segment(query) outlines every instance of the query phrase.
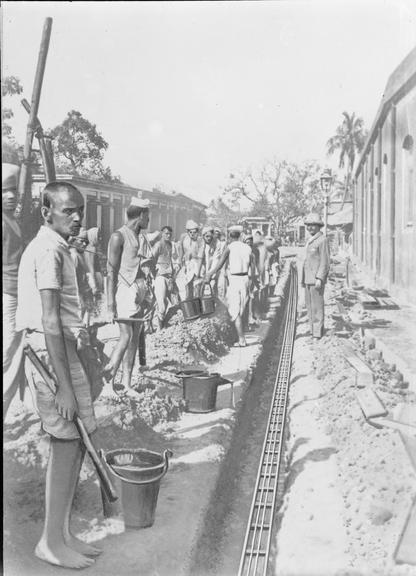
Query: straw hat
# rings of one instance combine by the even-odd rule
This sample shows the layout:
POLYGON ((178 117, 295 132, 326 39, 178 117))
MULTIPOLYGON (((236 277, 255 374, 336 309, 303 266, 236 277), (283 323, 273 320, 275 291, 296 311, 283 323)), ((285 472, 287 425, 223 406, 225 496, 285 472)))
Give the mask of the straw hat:
POLYGON ((324 224, 319 214, 318 213, 314 213, 312 212, 305 217, 304 224, 307 225, 313 225, 324 226, 324 224))

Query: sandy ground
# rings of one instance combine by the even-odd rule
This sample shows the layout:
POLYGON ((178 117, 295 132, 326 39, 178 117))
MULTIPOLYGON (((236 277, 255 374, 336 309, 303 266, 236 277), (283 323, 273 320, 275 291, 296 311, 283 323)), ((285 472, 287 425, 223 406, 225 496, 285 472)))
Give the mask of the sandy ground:
MULTIPOLYGON (((141 530, 126 529, 122 517, 104 519, 97 480, 88 459, 84 465, 74 507, 73 525, 76 533, 85 540, 98 543, 104 550, 103 556, 85 572, 99 576, 130 575, 159 576, 200 575, 198 568, 188 572, 202 528, 207 523, 219 476, 230 463, 227 459, 240 400, 245 393, 269 326, 266 322, 249 339, 250 346, 243 349, 230 347, 233 335, 226 321, 214 323, 199 320, 183 326, 172 325, 161 336, 149 337, 147 355, 151 370, 135 373, 138 395, 135 402, 114 402, 105 393, 96 406, 100 427, 96 440, 97 444, 107 450, 122 446, 141 447, 160 452, 167 448, 173 451, 170 468, 161 484, 154 526, 141 530), (180 366, 200 363, 234 381, 233 390, 229 385, 219 388, 216 411, 208 414, 183 413, 182 390, 173 372, 180 366)), ((416 566, 394 564, 393 553, 416 489, 416 477, 397 431, 377 429, 367 424, 355 399, 355 371, 342 357, 341 340, 334 335, 331 318, 327 320, 328 333, 320 342, 313 342, 308 334, 304 316, 299 322, 294 352, 288 418, 287 460, 284 499, 279 512, 278 531, 275 538, 275 573, 281 576, 416 576, 416 566)), ((48 443, 27 400, 26 407, 15 403, 5 430, 4 459, 4 544, 6 576, 54 576, 68 571, 44 564, 32 555, 42 527, 44 503, 44 477, 48 451, 48 443)), ((377 391, 388 409, 394 411, 400 403, 415 407, 414 396, 404 390, 390 386, 389 372, 375 361, 377 391)), ((227 529, 245 531, 237 511, 227 529)), ((103 335, 107 340, 107 353, 114 344, 114 328, 107 328, 103 335)), ((328 316, 333 310, 333 293, 328 289, 328 316)), ((236 551, 239 543, 228 533, 230 550, 236 551)), ((255 475, 258 458, 253 456, 250 461, 255 475)), ((231 511, 239 507, 237 502, 228 504, 231 511)), ((216 571, 217 576, 229 576, 227 572, 216 571)))
MULTIPOLYGON (((281 576, 360 576, 375 575, 392 576, 416 574, 416 566, 396 565, 393 558, 395 548, 416 491, 416 475, 397 431, 385 428, 377 429, 366 422, 354 394, 356 390, 355 371, 343 358, 341 341, 333 333, 333 324, 328 315, 336 309, 330 304, 333 294, 329 285, 327 292, 327 335, 317 343, 310 338, 306 318, 299 322, 295 345, 288 418, 289 440, 285 499, 281 510, 282 520, 276 539, 277 550, 275 574, 281 576)), ((380 382, 376 390, 389 411, 403 403, 416 409, 414 395, 380 382)))
MULTIPOLYGON (((134 379, 140 394, 140 402, 114 401, 105 392, 95 405, 100 428, 96 435, 96 444, 106 450, 122 447, 140 447, 159 452, 167 448, 173 452, 168 473, 162 481, 157 504, 155 524, 151 528, 139 530, 125 528, 122 515, 108 519, 103 518, 101 498, 97 480, 88 458, 84 464, 74 505, 73 526, 75 533, 85 541, 99 543, 105 552, 87 572, 99 576, 122 574, 176 575, 186 570, 188 558, 198 526, 202 522, 231 434, 236 406, 250 378, 252 368, 259 353, 269 323, 263 323, 256 333, 249 334, 247 348, 229 348, 234 335, 221 310, 218 318, 210 320, 199 320, 183 324, 174 319, 171 327, 148 338, 147 351, 149 369, 142 373, 137 368, 134 379), (218 389, 216 411, 205 414, 183 413, 182 388, 174 373, 178 368, 189 364, 205 366, 212 372, 218 372, 233 382, 233 386, 223 385, 218 389)), ((38 417, 33 414, 30 398, 27 394, 25 405, 15 402, 10 412, 5 430, 4 504, 5 508, 5 576, 44 576, 67 573, 67 570, 47 565, 32 555, 42 528, 44 503, 44 480, 48 451, 48 439, 41 433, 38 417)), ((110 351, 116 336, 114 327, 106 327, 99 336, 107 340, 106 351, 110 351)))

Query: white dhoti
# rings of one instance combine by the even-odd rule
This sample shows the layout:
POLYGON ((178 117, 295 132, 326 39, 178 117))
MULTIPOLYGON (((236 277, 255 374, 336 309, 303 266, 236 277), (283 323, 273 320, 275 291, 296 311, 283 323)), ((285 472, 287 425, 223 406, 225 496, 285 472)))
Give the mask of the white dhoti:
POLYGON ((229 313, 232 321, 235 321, 238 316, 242 316, 248 302, 249 294, 249 279, 248 275, 229 275, 229 284, 227 292, 227 300, 229 313))
POLYGON ((19 384, 24 377, 23 362, 24 331, 16 332, 16 326, 15 321, 17 305, 17 296, 3 293, 3 298, 2 302, 3 306, 3 415, 5 416, 9 406, 18 389, 19 384))
POLYGON ((125 319, 135 316, 137 314, 142 310, 142 306, 146 298, 148 290, 146 283, 144 279, 137 279, 131 286, 123 282, 119 282, 116 294, 116 299, 117 317, 125 319))

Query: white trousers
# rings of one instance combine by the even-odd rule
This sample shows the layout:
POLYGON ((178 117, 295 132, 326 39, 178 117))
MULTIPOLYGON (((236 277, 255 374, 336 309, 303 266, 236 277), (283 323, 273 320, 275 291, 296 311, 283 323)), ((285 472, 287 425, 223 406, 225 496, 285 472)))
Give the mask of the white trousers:
POLYGON ((17 296, 3 293, 3 297, 2 301, 3 307, 3 416, 5 417, 10 404, 14 397, 19 386, 20 381, 24 378, 23 361, 24 331, 16 332, 15 322, 17 305, 17 296))

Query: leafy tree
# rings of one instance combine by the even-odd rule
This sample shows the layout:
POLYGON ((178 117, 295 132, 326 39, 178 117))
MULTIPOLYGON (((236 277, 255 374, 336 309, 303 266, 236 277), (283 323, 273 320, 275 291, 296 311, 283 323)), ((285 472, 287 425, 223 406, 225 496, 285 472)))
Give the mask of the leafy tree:
POLYGON ((57 172, 74 174, 79 176, 86 177, 109 182, 120 182, 120 178, 113 175, 110 168, 103 165, 104 152, 108 149, 108 144, 97 129, 96 125, 84 118, 80 112, 73 110, 68 113, 64 121, 50 132, 51 137, 53 138, 57 172))
POLYGON ((356 157, 363 149, 367 135, 362 117, 356 117, 355 113, 350 114, 344 111, 342 123, 336 128, 335 135, 328 140, 327 145, 327 152, 329 156, 339 151, 339 168, 346 168, 345 187, 345 191, 344 200, 350 187, 351 181, 351 177, 356 157))
POLYGON ((230 174, 228 183, 224 190, 223 200, 228 200, 233 203, 241 202, 246 205, 245 215, 253 215, 270 217, 274 224, 278 235, 284 234, 296 218, 303 215, 313 209, 319 211, 322 207, 322 195, 319 183, 320 166, 313 161, 300 164, 290 163, 286 161, 273 160, 265 163, 258 171, 249 170, 245 173, 238 175, 230 174))
MULTIPOLYGON (((22 93, 23 89, 18 78, 14 76, 8 76, 3 79, 2 84, 2 97, 4 98, 10 96, 18 95, 22 93)), ((7 107, 2 107, 2 136, 10 138, 12 135, 12 128, 8 122, 14 115, 13 110, 7 107)))
MULTIPOLYGON (((19 164, 21 160, 19 152, 20 149, 14 138, 12 128, 9 121, 14 115, 12 109, 2 105, 2 161, 10 163, 19 164)), ((14 76, 6 76, 2 82, 2 91, 3 103, 5 98, 16 96, 22 93, 23 89, 18 78, 14 76)))
POLYGON ((211 201, 208 207, 207 212, 207 218, 209 222, 213 225, 218 227, 224 231, 230 224, 235 223, 241 218, 242 214, 240 211, 233 210, 222 198, 218 198, 211 201))

